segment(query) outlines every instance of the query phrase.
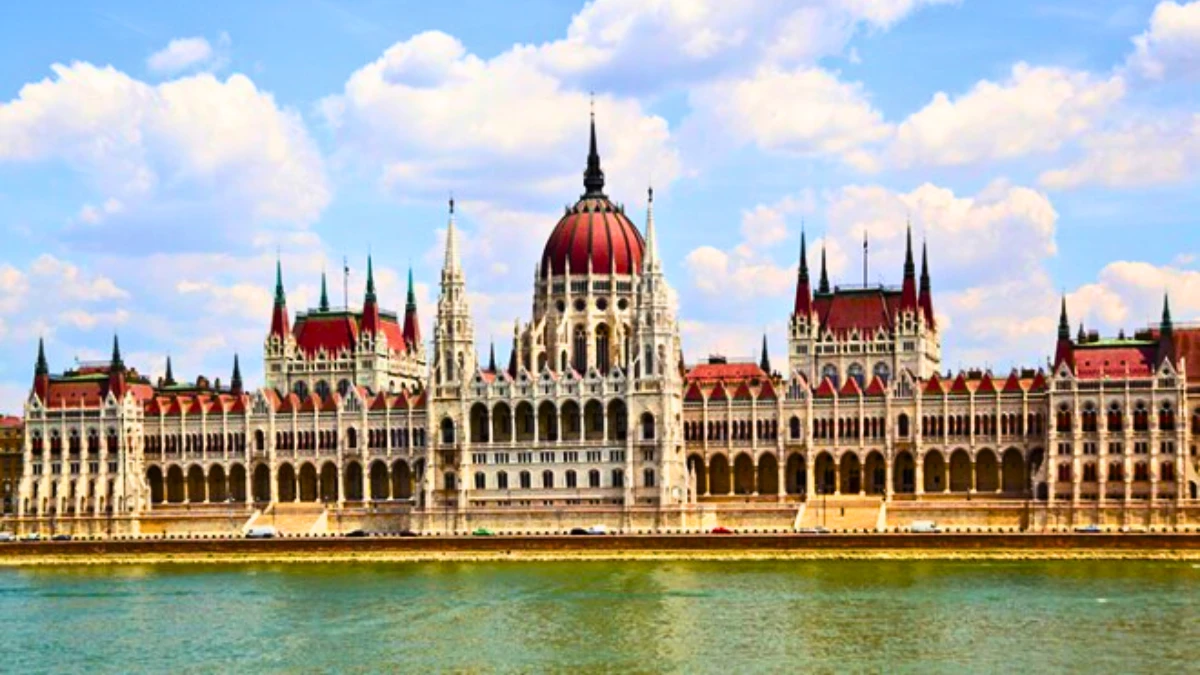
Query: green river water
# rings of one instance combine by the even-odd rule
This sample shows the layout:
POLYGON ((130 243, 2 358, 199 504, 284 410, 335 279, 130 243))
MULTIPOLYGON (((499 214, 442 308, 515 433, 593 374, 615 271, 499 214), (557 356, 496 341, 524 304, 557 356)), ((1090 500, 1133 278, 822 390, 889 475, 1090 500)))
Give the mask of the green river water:
POLYGON ((651 672, 736 674, 762 672, 1000 672, 1179 673, 1200 671, 1200 564, 1150 562, 855 562, 398 563, 394 564, 74 567, 0 570, 0 672, 409 672, 651 672))

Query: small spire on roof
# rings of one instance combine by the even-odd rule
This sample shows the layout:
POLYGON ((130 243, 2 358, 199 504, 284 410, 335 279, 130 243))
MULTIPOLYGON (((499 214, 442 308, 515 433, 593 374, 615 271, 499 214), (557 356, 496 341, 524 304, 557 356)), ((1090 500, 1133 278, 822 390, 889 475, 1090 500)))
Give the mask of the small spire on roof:
POLYGON ((275 298, 274 300, 276 305, 280 306, 286 303, 286 298, 282 280, 281 261, 277 254, 275 298))
POLYGON ((594 93, 591 101, 590 124, 590 137, 589 150, 584 178, 585 193, 582 197, 604 197, 603 189, 605 184, 605 179, 598 150, 595 122, 594 99, 594 93))
POLYGON ((323 312, 327 312, 330 310, 330 306, 327 291, 326 274, 324 270, 322 270, 321 277, 321 287, 319 305, 319 311, 323 312))
POLYGON ((234 358, 233 370, 231 382, 231 392, 236 395, 242 393, 243 389, 243 384, 238 355, 236 352, 234 358))
POLYGON ((764 332, 762 339, 760 362, 760 367, 766 374, 770 375, 771 371, 771 366, 768 353, 767 335, 764 332))
POLYGON ((495 351, 494 340, 491 340, 490 343, 488 371, 494 373, 496 372, 496 366, 495 351))
POLYGON ((830 293, 830 286, 827 273, 826 258, 826 248, 824 240, 822 243, 821 260, 821 269, 818 290, 819 293, 826 294, 830 293))
POLYGON ((112 357, 111 358, 111 367, 115 370, 122 368, 124 364, 123 363, 120 352, 119 341, 116 333, 114 333, 112 357))
POLYGON ((1069 323, 1067 309, 1066 298, 1065 293, 1061 299, 1060 315, 1058 329, 1058 339, 1063 340, 1069 340, 1070 336, 1069 331, 1069 323))
POLYGON ((166 358, 166 363, 165 374, 163 380, 164 385, 169 386, 176 384, 173 374, 172 361, 169 353, 166 358))
POLYGON ((38 347, 38 353, 35 368, 35 375, 48 375, 49 373, 48 363, 45 355, 43 338, 39 336, 38 347))

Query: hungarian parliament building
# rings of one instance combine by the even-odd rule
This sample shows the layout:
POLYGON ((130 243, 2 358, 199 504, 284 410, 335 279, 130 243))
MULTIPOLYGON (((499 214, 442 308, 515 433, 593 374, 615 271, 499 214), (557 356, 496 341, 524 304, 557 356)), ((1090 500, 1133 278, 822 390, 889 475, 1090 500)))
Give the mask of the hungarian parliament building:
POLYGON ((264 386, 246 389, 235 356, 230 380, 178 381, 170 368, 155 382, 124 362, 114 337, 111 360, 53 374, 41 343, 25 411, 24 459, 15 516, 26 524, 109 522, 135 533, 211 513, 233 513, 238 523, 316 514, 299 529, 311 531, 336 517, 383 527, 455 532, 479 525, 530 530, 603 521, 618 527, 699 527, 722 523, 814 523, 815 511, 934 513, 943 521, 1034 524, 1033 514, 1068 514, 1066 522, 1169 522, 1196 505, 1200 427, 1200 328, 1174 325, 1165 298, 1160 319, 1145 329, 1110 339, 1070 326, 1064 299, 1052 359, 1040 367, 1000 372, 944 369, 926 250, 915 261, 910 232, 900 286, 831 286, 823 254, 813 276, 802 234, 795 297, 789 316, 786 362, 771 363, 765 344, 759 362, 686 361, 657 243, 652 191, 641 230, 606 192, 593 120, 582 194, 555 225, 535 266, 532 317, 515 323, 508 363, 480 359, 451 201, 432 341, 423 341, 411 277, 403 314, 380 307, 370 260, 361 308, 331 307, 323 287, 319 307, 291 314, 281 268, 276 267, 274 305, 263 347, 264 386))

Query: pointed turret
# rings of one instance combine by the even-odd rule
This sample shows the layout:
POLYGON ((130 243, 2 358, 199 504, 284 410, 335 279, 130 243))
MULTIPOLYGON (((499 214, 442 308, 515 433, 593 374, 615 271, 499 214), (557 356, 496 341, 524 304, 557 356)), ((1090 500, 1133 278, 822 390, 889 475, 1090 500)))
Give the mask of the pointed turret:
POLYGON ((328 312, 330 309, 330 305, 328 297, 326 279, 326 275, 324 271, 322 271, 321 278, 321 286, 319 306, 319 311, 324 312, 328 312))
POLYGON ((373 266, 372 257, 368 254, 367 278, 361 326, 363 333, 374 335, 379 333, 381 323, 373 276, 373 266))
POLYGON ((918 303, 923 314, 926 325, 931 327, 935 325, 935 317, 932 305, 931 282, 928 267, 927 245, 924 241, 922 246, 921 267, 918 303))
POLYGON ((411 351, 418 350, 421 345, 421 333, 413 280, 413 272, 410 264, 408 272, 407 292, 403 330, 403 336, 407 349, 411 351))
POLYGON ((828 294, 831 292, 827 273, 826 256, 826 248, 823 241, 821 253, 821 266, 818 293, 823 294, 828 294))
POLYGON ((802 228, 800 247, 798 277, 794 305, 794 315, 808 317, 812 312, 812 293, 811 293, 806 251, 806 235, 802 228))
MULTIPOLYGON (((653 201, 654 195, 653 188, 649 186, 645 235, 645 251, 642 263, 642 274, 652 271, 656 271, 659 267, 657 244, 653 213, 653 201)), ((614 265, 610 264, 610 270, 616 269, 614 265)), ((614 250, 610 249, 610 256, 614 250)))
POLYGON ((770 375, 771 371, 771 366, 768 351, 767 337, 764 332, 762 340, 761 353, 759 365, 763 372, 770 375))
MULTIPOLYGON (((1065 294, 1061 301, 1060 313, 1057 338, 1054 361, 1054 368, 1056 369, 1064 362, 1071 366, 1073 365, 1073 346, 1070 337, 1070 329, 1065 294)), ((1082 324, 1081 326, 1081 336, 1082 334, 1082 324)))
POLYGON ((590 143, 586 169, 584 175, 584 182, 585 192, 582 198, 604 198, 605 178, 601 166, 597 143, 594 109, 591 114, 590 127, 590 143))
POLYGON ((164 386, 172 386, 176 384, 173 374, 172 361, 169 354, 166 358, 165 374, 164 375, 163 382, 164 386))
POLYGON ((39 337, 38 348, 38 353, 35 367, 34 392, 43 403, 46 401, 50 382, 48 362, 45 355, 43 338, 39 337))
POLYGON ((465 278, 458 252, 456 224, 454 214, 454 201, 452 197, 449 201, 449 214, 446 237, 444 264, 442 268, 434 334, 435 364, 434 371, 437 383, 458 382, 474 371, 477 362, 469 304, 467 300, 465 278))
POLYGON ((449 204, 449 216, 446 239, 443 270, 443 275, 447 272, 461 272, 461 266, 458 253, 457 240, 455 217, 455 200, 450 197, 449 204))
POLYGON ((904 271, 899 311, 917 311, 918 305, 916 278, 912 247, 911 226, 908 226, 906 237, 906 253, 904 265, 904 271))
POLYGON ((274 303, 271 324, 270 335, 285 341, 289 331, 289 321, 284 288, 282 279, 281 263, 277 257, 276 281, 274 303))
POLYGON ((487 370, 492 373, 497 373, 494 341, 491 341, 490 345, 489 354, 489 360, 487 370))
POLYGON ((234 395, 241 395, 243 392, 243 383, 238 356, 235 352, 231 384, 231 393, 234 395))
POLYGON ((109 376, 109 392, 119 399, 123 397, 126 391, 125 370, 124 364, 121 356, 118 338, 116 334, 114 334, 112 355, 110 363, 109 376))
POLYGON ((1162 313, 1159 330, 1159 341, 1157 363, 1161 364, 1165 360, 1173 360, 1174 355, 1173 332, 1173 323, 1170 311, 1168 294, 1164 293, 1164 297, 1162 313))

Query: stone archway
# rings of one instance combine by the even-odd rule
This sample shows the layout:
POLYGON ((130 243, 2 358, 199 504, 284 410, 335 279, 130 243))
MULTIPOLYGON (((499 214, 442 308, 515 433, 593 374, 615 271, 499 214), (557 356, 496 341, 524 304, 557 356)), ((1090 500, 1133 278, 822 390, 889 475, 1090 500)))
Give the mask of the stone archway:
POLYGON ((802 494, 806 491, 807 479, 806 475, 807 469, 804 456, 798 452, 794 452, 789 455, 785 468, 785 479, 786 489, 788 494, 802 494))
POLYGON ((363 494, 363 475, 362 466, 357 462, 351 462, 346 466, 344 480, 344 498, 348 501, 362 501, 364 497, 363 494))
POLYGON ((969 453, 965 449, 959 448, 952 453, 950 463, 950 490, 953 492, 966 492, 970 491, 972 482, 972 465, 969 453))
POLYGON ((817 492, 819 494, 832 494, 836 491, 837 485, 837 473, 832 456, 827 452, 821 452, 817 457, 814 463, 814 475, 817 492))
POLYGON ((690 478, 694 483, 695 496, 705 496, 708 492, 708 476, 702 455, 697 454, 693 454, 688 457, 688 465, 690 478))
POLYGON ((895 493, 904 494, 910 494, 915 492, 916 483, 915 480, 915 462, 911 453, 907 451, 902 451, 896 455, 893 470, 893 488, 895 493))
POLYGON ((149 487, 151 504, 161 504, 165 498, 165 482, 161 468, 157 466, 150 466, 147 471, 146 479, 149 487))
POLYGON ((887 491, 886 474, 886 464, 882 454, 877 450, 869 452, 864 468, 864 480, 866 493, 872 495, 882 495, 887 491))
POLYGON ((1002 488, 1005 493, 1014 494, 1022 494, 1026 492, 1027 486, 1025 461, 1020 451, 1016 447, 1011 447, 1004 452, 1002 463, 1002 488))
POLYGON ((390 498, 390 485, 391 483, 387 466, 383 461, 375 461, 370 466, 369 476, 370 484, 370 495, 373 500, 385 500, 390 498))
POLYGON ((769 453, 760 456, 758 466, 757 492, 761 495, 779 495, 778 461, 774 455, 769 453))
POLYGON ((732 488, 729 464, 727 458, 722 454, 715 454, 711 460, 709 466, 709 485, 711 494, 716 495, 726 495, 732 492, 732 488))
POLYGON ((924 483, 923 488, 925 493, 937 493, 942 492, 946 489, 945 476, 946 465, 942 453, 937 450, 931 450, 926 452, 924 457, 923 472, 924 483))
POLYGON ((412 473, 407 463, 403 460, 399 460, 393 464, 392 473, 392 499, 408 499, 412 497, 413 487, 412 473))
POLYGON ((263 503, 271 501, 271 491, 270 472, 268 466, 264 464, 259 464, 255 466, 253 474, 253 498, 255 502, 263 503))
POLYGON ((735 457, 734 466, 734 493, 741 495, 749 495, 754 491, 755 485, 754 465, 753 461, 749 455, 745 453, 741 453, 735 457))
POLYGON ((277 472, 277 486, 278 498, 280 502, 293 502, 297 500, 297 482, 295 470, 290 464, 284 463, 279 468, 277 472))
POLYGON ((228 483, 228 493, 232 500, 237 503, 244 503, 247 497, 246 490, 246 471, 243 465, 235 463, 230 468, 228 483))
POLYGON ((845 452, 842 457, 839 464, 839 470, 840 490, 841 494, 857 494, 862 490, 863 486, 861 471, 861 465, 857 454, 850 452, 845 452))
POLYGON ((208 501, 215 503, 224 503, 227 499, 227 477, 224 468, 220 465, 215 465, 210 468, 208 478, 208 501))
POLYGON ((193 465, 188 469, 187 480, 187 499, 189 503, 203 503, 205 500, 206 482, 203 470, 199 465, 193 465))
POLYGON ((319 477, 319 501, 326 503, 335 502, 339 501, 339 496, 338 473, 337 468, 333 462, 326 462, 322 465, 319 477))
POLYGON ((976 455, 975 464, 975 488, 977 493, 996 493, 1000 487, 1000 474, 996 454, 990 449, 981 449, 976 455))

